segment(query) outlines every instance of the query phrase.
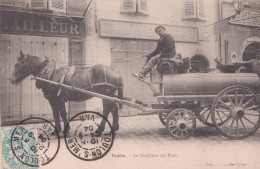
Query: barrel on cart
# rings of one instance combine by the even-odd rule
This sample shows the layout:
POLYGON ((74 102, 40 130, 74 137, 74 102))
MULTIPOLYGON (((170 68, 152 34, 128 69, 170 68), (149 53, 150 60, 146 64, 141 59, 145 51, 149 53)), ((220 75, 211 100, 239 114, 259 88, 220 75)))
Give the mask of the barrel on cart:
MULTIPOLYGON (((155 91, 154 93, 158 102, 152 105, 153 111, 158 110, 159 117, 162 124, 166 126, 171 136, 172 136, 178 139, 183 139, 192 135, 196 128, 196 119, 200 120, 201 122, 210 127, 215 127, 222 135, 231 139, 241 139, 249 136, 255 133, 260 126, 259 99, 259 88, 260 83, 258 75, 251 73, 192 73, 178 74, 162 75, 159 92, 155 91)), ((148 83, 154 90, 153 83, 148 83)))

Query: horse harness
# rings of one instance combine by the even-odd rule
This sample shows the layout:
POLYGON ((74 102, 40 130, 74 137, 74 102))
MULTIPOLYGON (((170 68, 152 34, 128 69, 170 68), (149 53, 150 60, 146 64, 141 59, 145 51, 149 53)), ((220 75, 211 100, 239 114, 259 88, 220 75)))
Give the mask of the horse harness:
POLYGON ((90 76, 88 76, 89 81, 90 85, 90 89, 91 88, 98 86, 105 85, 110 86, 116 89, 118 89, 119 85, 119 75, 120 75, 118 70, 116 69, 115 71, 117 75, 117 86, 108 82, 107 77, 106 67, 104 66, 103 65, 104 73, 104 82, 95 83, 93 84, 91 77, 93 76, 92 71, 92 67, 90 67, 89 72, 90 76))
MULTIPOLYGON (((45 79, 50 80, 55 69, 56 65, 54 61, 47 59, 46 58, 39 66, 39 70, 37 70, 38 74, 38 76, 45 79)), ((88 79, 90 84, 90 88, 87 90, 89 90, 97 86, 105 85, 110 86, 116 89, 118 89, 119 85, 119 73, 116 69, 115 71, 117 75, 117 86, 108 82, 107 75, 106 67, 104 66, 103 65, 104 75, 104 82, 94 83, 93 84, 92 76, 93 78, 92 69, 94 67, 89 67, 89 74, 88 79)), ((61 83, 62 85, 65 79, 68 80, 72 77, 75 71, 75 66, 67 65, 69 66, 65 66, 61 79, 59 82, 60 86, 57 96, 58 96, 61 94, 62 88, 61 83)), ((38 88, 42 88, 42 83, 39 82, 41 81, 36 81, 36 87, 38 88)), ((36 74, 33 76, 37 76, 36 74)))

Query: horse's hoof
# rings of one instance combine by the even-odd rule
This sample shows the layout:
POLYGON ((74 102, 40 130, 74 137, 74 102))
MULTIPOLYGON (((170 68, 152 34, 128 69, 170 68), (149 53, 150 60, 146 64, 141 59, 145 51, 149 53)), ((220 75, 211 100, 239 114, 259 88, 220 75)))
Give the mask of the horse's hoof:
POLYGON ((67 128, 65 126, 64 129, 62 133, 65 134, 65 131, 68 134, 70 130, 70 126, 68 125, 67 128), (65 130, 66 130, 66 131, 65 130))
POLYGON ((98 137, 100 137, 102 135, 103 131, 104 130, 98 129, 95 131, 95 136, 98 137))
POLYGON ((98 137, 100 137, 102 134, 102 132, 95 132, 95 136, 98 137))
POLYGON ((51 136, 55 136, 58 137, 60 132, 56 131, 58 132, 55 131, 53 132, 52 132, 51 136))
POLYGON ((119 129, 119 125, 118 125, 114 127, 112 127, 114 132, 118 131, 119 129))

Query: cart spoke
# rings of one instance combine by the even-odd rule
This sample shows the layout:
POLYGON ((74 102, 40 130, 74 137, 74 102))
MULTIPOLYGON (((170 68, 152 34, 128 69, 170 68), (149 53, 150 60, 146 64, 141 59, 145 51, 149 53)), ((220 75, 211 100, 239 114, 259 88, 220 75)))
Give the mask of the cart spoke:
POLYGON ((233 125, 235 121, 234 117, 231 124, 231 125, 228 132, 229 136, 230 134, 230 133, 233 127, 233 125))
MULTIPOLYGON (((220 115, 218 111, 217 110, 217 114, 220 118, 220 115)), ((220 120, 222 122, 223 122, 221 117, 220 120)))
POLYGON ((229 110, 231 109, 231 107, 221 100, 218 101, 221 103, 223 103, 218 106, 222 108, 229 110), (222 106, 223 106, 224 107, 222 107, 222 106))
POLYGON ((173 135, 174 133, 173 132, 177 130, 177 127, 176 127, 171 130, 170 131, 173 135))
POLYGON ((244 114, 251 116, 255 116, 259 117, 260 115, 260 114, 252 114, 244 112, 246 113, 244 114))
POLYGON ((209 112, 205 120, 207 122, 209 118, 210 114, 210 112, 209 112))
POLYGON ((253 97, 249 99, 246 103, 241 106, 243 108, 245 108, 249 103, 255 99, 254 95, 253 97))
POLYGON ((222 109, 215 109, 216 111, 221 112, 230 112, 230 110, 222 109))
POLYGON ((255 124, 250 120, 244 116, 243 118, 249 122, 253 125, 255 126, 257 124, 255 124))
POLYGON ((188 135, 189 135, 189 132, 186 130, 183 131, 188 135))
POLYGON ((222 126, 220 126, 220 130, 221 129, 226 126, 227 123, 231 120, 231 116, 230 116, 226 119, 225 120, 222 126))
POLYGON ((192 120, 192 118, 190 117, 185 117, 184 120, 187 121, 187 122, 192 120))
POLYGON ((246 93, 247 92, 244 92, 242 97, 241 98, 240 102, 239 102, 238 106, 241 106, 244 100, 246 93))
POLYGON ((205 115, 203 114, 207 113, 207 111, 211 108, 208 107, 207 109, 203 110, 203 111, 200 116, 205 115))
POLYGON ((177 129, 176 136, 178 136, 180 131, 178 130, 177 129))
POLYGON ((181 131, 181 135, 183 138, 184 135, 183 131, 181 131))
POLYGON ((169 124, 169 128, 172 128, 177 126, 174 124, 170 125, 169 124))
MULTIPOLYGON (((244 109, 247 110, 253 110, 259 107, 259 105, 256 105, 252 106, 248 108, 244 109)), ((257 110, 259 110, 258 108, 257 110)))
POLYGON ((238 104, 238 99, 237 90, 235 90, 235 106, 239 105, 238 104))
POLYGON ((215 118, 216 121, 219 120, 223 121, 220 119, 227 117, 231 115, 227 114, 225 115, 220 117, 219 115, 219 118, 215 118))
POLYGON ((247 134, 248 134, 248 131, 244 124, 243 120, 241 119, 240 118, 241 123, 247 134))
POLYGON ((227 93, 225 94, 229 100, 229 101, 233 107, 234 105, 234 104, 229 95, 227 93))

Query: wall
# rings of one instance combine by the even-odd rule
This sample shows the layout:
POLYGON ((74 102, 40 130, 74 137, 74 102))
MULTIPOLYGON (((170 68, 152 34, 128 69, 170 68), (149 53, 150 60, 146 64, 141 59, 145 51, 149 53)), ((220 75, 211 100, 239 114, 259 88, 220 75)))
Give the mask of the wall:
POLYGON ((47 37, 39 36, 20 35, 4 34, 0 34, 0 48, 1 70, 0 77, 1 75, 1 92, 0 90, 1 98, 1 110, 2 114, 3 124, 9 124, 15 121, 16 122, 32 116, 36 116, 45 118, 51 120, 53 119, 52 111, 50 106, 48 102, 44 97, 42 91, 36 88, 35 81, 30 76, 24 79, 23 81, 16 85, 11 84, 10 79, 21 50, 22 50, 25 55, 29 54, 35 56, 43 58, 47 56, 59 62, 59 64, 57 64, 57 68, 63 66, 68 63, 68 38, 47 37))
MULTIPOLYGON (((217 19, 217 1, 205 0, 206 6, 206 14, 207 18, 206 21, 188 21, 182 19, 182 0, 148 0, 149 10, 149 15, 132 15, 120 13, 120 0, 94 0, 90 6, 86 14, 86 40, 85 44, 86 54, 86 63, 91 65, 100 63, 111 66, 112 60, 111 56, 116 57, 120 55, 112 52, 116 49, 111 48, 117 46, 114 42, 120 42, 124 40, 123 38, 104 38, 99 36, 99 22, 101 19, 116 20, 127 22, 151 23, 156 24, 183 26, 190 27, 197 27, 198 29, 200 42, 195 43, 176 42, 176 51, 184 56, 182 57, 191 57, 200 53, 208 57, 211 64, 214 65, 214 59, 216 56, 216 49, 217 43, 213 32, 213 26, 207 26, 213 24, 217 19)), ((101 106, 101 100, 94 98, 87 102, 86 110, 93 110, 102 111, 101 106)), ((128 50, 132 49, 142 52, 137 54, 124 52, 122 55, 129 57, 134 55, 139 57, 146 55, 144 51, 137 50, 134 46, 138 38, 132 39, 133 43, 129 42, 133 45, 126 46, 128 50)), ((132 67, 130 72, 122 72, 128 77, 124 77, 128 83, 136 84, 139 82, 133 82, 131 74, 139 69, 137 64, 134 71, 132 67)), ((149 87, 142 84, 144 87, 140 86, 134 88, 139 95, 133 96, 134 98, 138 98, 142 100, 144 96, 138 96, 149 87)), ((151 47, 145 47, 145 49, 150 49, 146 53, 151 52, 156 45, 157 40, 147 40, 147 42, 143 42, 143 47, 146 44, 151 44, 151 47)), ((148 97, 153 98, 151 93, 146 92, 148 97)), ((135 86, 129 86, 129 91, 135 86)), ((143 60, 138 60, 139 65, 143 60)))
MULTIPOLYGON (((229 21, 237 24, 228 23, 225 25, 225 29, 224 27, 221 32, 222 40, 222 45, 223 43, 222 50, 223 58, 226 57, 225 60, 226 64, 232 63, 231 62, 231 55, 235 53, 237 54, 237 60, 241 61, 242 60, 243 60, 242 56, 246 46, 255 41, 259 43, 260 35, 260 31, 259 26, 250 26, 250 24, 254 24, 254 22, 259 23, 259 18, 252 19, 250 20, 249 18, 260 15, 260 10, 255 9, 254 5, 255 6, 260 6, 260 2, 259 1, 256 5, 256 1, 249 1, 249 8, 245 8, 242 12, 233 19, 232 17, 229 21), (255 14, 250 14, 252 12, 255 14), (225 48, 225 44, 226 42, 226 46, 225 48), (248 40, 249 42, 246 41, 248 40)), ((223 19, 231 16, 236 14, 233 7, 232 4, 228 3, 222 3, 222 17, 223 19)))
POLYGON ((212 26, 207 26, 214 23, 217 19, 217 1, 205 1, 206 5, 206 13, 207 21, 188 21, 182 19, 182 0, 148 0, 149 10, 149 15, 146 16, 142 15, 134 15, 124 14, 120 13, 120 0, 97 0, 92 3, 88 12, 86 16, 88 22, 86 26, 87 35, 86 40, 86 54, 88 63, 101 63, 109 65, 111 64, 110 57, 110 40, 105 38, 99 38, 98 33, 98 27, 99 29, 98 21, 101 19, 108 19, 117 20, 138 22, 145 23, 151 23, 182 26, 197 27, 199 28, 199 36, 201 40, 198 44, 184 43, 176 43, 177 52, 183 53, 183 56, 190 57, 199 51, 204 53, 204 55, 209 56, 211 61, 215 56, 215 52, 211 52, 216 50, 216 41, 214 35, 212 26))

